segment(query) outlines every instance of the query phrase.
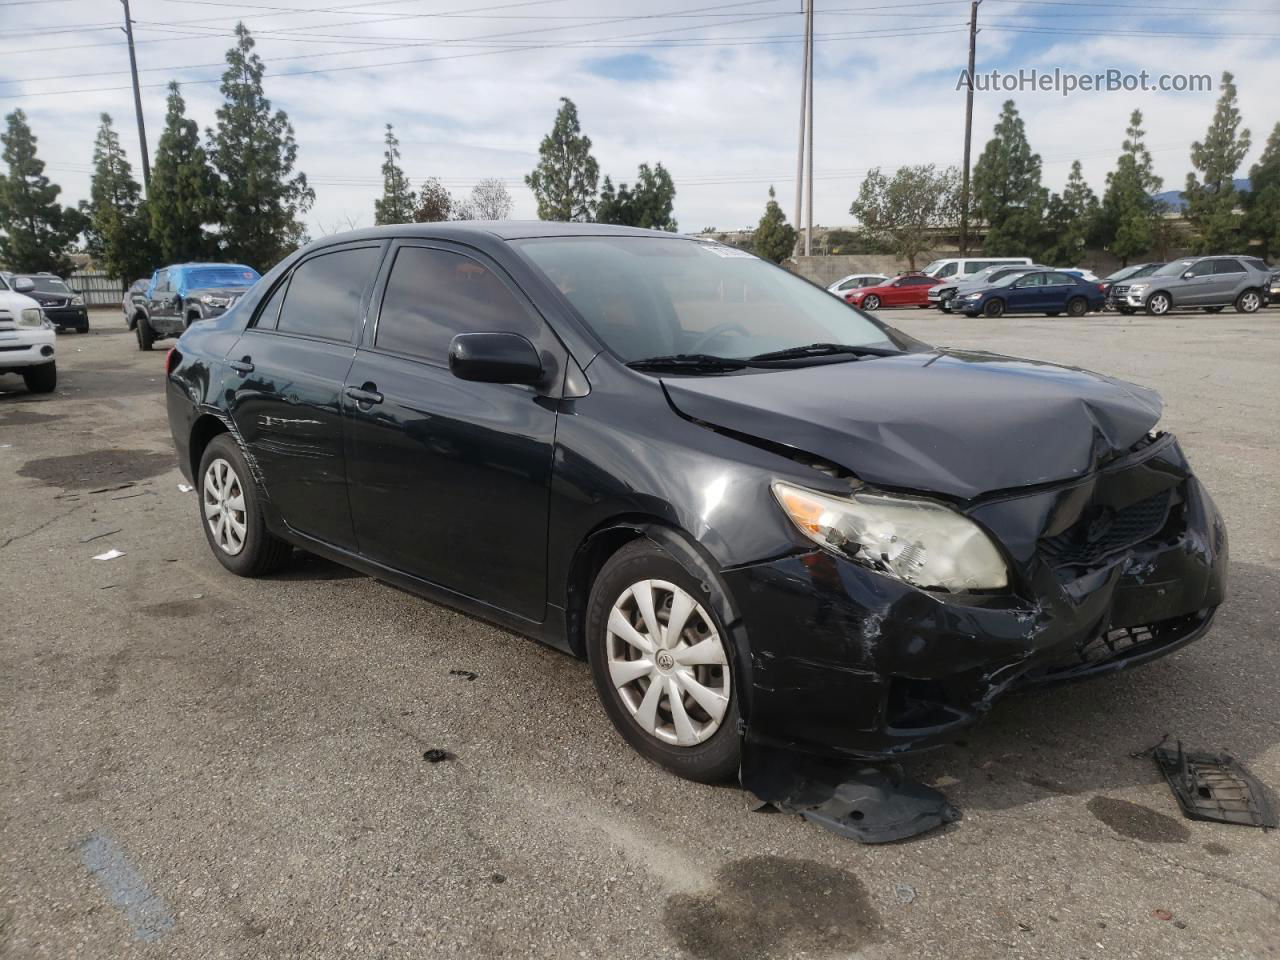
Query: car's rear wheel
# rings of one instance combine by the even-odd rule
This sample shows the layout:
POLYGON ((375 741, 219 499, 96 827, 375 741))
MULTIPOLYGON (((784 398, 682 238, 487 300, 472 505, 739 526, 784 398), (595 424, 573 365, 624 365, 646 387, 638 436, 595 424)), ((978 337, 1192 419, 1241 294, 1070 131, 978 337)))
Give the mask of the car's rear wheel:
POLYGON ((740 759, 737 697, 734 685, 733 655, 726 628, 714 612, 715 602, 706 591, 719 589, 692 576, 679 562, 649 539, 639 539, 626 545, 607 561, 593 584, 586 619, 588 658, 597 690, 607 714, 624 739, 638 752, 682 777, 708 783, 725 781, 736 773, 740 759))
POLYGON ((251 577, 263 575, 280 567, 291 555, 291 546, 271 533, 266 527, 262 513, 259 491, 241 451, 230 434, 223 433, 215 437, 206 448, 201 458, 198 476, 198 494, 202 526, 213 553, 225 568, 240 576, 251 577))
POLYGON ((983 308, 984 315, 989 318, 997 318, 1002 316, 1005 311, 1005 305, 1004 301, 998 298, 994 298, 986 302, 983 308))
POLYGON ((863 299, 862 307, 865 309, 874 311, 880 307, 881 303, 880 298, 875 295, 868 295, 863 299))
POLYGON ((151 350, 155 339, 154 333, 146 317, 139 317, 136 322, 135 330, 137 338, 139 349, 143 351, 147 351, 151 350))
POLYGON ((21 372, 28 391, 32 393, 50 393, 56 389, 57 379, 56 361, 26 368, 21 372))
POLYGON ((1252 313, 1257 311, 1262 305, 1262 299, 1259 293, 1255 290, 1246 290, 1240 294, 1235 303, 1235 309, 1241 313, 1252 313))
POLYGON ((1088 302, 1082 297, 1074 297, 1067 302, 1067 312, 1070 317, 1080 317, 1085 315, 1088 310, 1088 302))
POLYGON ((1148 300, 1146 304, 1147 313, 1154 316, 1162 316, 1168 313, 1172 306, 1170 298, 1168 294, 1159 292, 1152 295, 1148 300))

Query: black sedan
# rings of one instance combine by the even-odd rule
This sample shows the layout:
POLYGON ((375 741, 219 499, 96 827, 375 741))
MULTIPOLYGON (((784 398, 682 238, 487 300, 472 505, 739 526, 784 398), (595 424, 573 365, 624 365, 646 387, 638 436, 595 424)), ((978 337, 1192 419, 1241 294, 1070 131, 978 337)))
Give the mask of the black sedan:
POLYGON ((665 233, 581 224, 404 224, 327 237, 282 261, 225 315, 187 329, 167 359, 167 409, 182 471, 198 487, 199 519, 214 556, 233 573, 253 577, 280 567, 294 545, 587 658, 607 716, 638 751, 685 777, 715 781, 738 771, 744 742, 867 758, 945 742, 1009 689, 1106 673, 1158 657, 1204 634, 1223 598, 1228 545, 1222 520, 1170 433, 1158 431, 1161 403, 1154 391, 1078 369, 928 346, 840 302, 818 287, 730 246, 665 233))

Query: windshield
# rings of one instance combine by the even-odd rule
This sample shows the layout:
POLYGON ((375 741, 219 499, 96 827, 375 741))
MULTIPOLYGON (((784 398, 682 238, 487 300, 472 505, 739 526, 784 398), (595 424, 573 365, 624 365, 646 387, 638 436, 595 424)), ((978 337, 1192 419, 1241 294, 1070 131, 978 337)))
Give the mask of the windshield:
POLYGON ((600 339, 624 362, 681 354, 700 354, 725 358, 740 358, 816 343, 899 347, 884 328, 822 289, 749 254, 726 245, 672 238, 624 237, 568 237, 514 241, 521 251, 564 295, 600 339))
POLYGON ((932 276, 945 265, 951 262, 947 260, 935 260, 924 267, 921 272, 928 275, 932 276))
POLYGON ((190 270, 187 274, 187 285, 189 289, 212 288, 238 288, 252 286, 259 278, 257 272, 247 267, 237 266, 218 266, 190 270))
POLYGON ((1168 276, 1179 275, 1191 268, 1195 261, 1189 260, 1175 261, 1166 264, 1162 267, 1155 271, 1152 275, 1159 276, 1168 276))
POLYGON ((71 295, 71 291, 63 281, 54 277, 35 275, 16 275, 13 280, 29 279, 34 285, 34 290, 39 292, 71 295))
POLYGON ((1109 275, 1105 279, 1109 282, 1114 282, 1126 279, 1137 274, 1141 267, 1139 266, 1129 266, 1120 269, 1109 275))

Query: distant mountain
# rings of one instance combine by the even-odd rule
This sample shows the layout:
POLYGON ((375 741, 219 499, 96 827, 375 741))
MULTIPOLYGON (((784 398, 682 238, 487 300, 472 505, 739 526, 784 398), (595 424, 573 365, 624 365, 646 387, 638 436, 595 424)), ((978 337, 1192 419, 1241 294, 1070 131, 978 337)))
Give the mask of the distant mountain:
MULTIPOLYGON (((1169 190, 1153 195, 1153 199, 1160 201, 1167 205, 1170 210, 1181 211, 1185 209, 1186 203, 1181 190, 1169 190)), ((1250 188, 1250 180, 1246 178, 1238 178, 1233 181, 1235 188, 1238 192, 1248 192, 1250 188)))

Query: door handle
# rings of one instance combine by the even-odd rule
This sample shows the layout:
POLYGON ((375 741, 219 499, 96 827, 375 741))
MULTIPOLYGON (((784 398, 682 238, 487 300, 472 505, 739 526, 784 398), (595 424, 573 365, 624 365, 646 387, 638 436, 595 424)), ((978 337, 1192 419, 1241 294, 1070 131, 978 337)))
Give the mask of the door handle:
POLYGON ((383 395, 377 391, 374 384, 367 383, 361 388, 353 387, 349 386, 345 388, 345 395, 359 404, 366 404, 370 405, 382 403, 383 399, 383 395))
POLYGON ((253 372, 255 368, 249 357, 246 357, 241 360, 234 360, 229 362, 230 368, 241 375, 253 372))

